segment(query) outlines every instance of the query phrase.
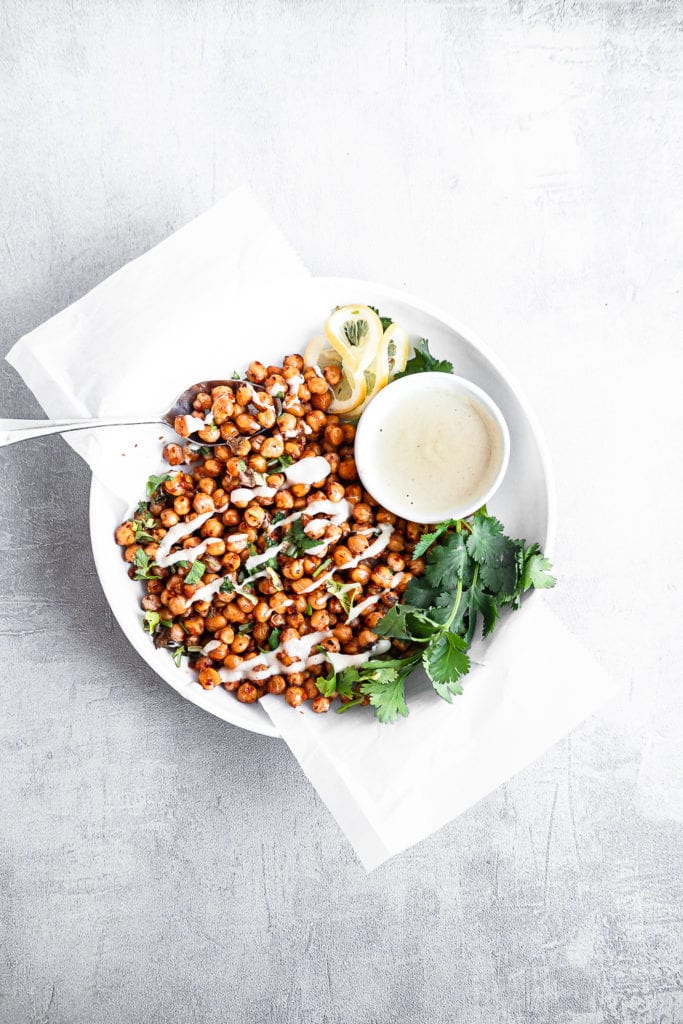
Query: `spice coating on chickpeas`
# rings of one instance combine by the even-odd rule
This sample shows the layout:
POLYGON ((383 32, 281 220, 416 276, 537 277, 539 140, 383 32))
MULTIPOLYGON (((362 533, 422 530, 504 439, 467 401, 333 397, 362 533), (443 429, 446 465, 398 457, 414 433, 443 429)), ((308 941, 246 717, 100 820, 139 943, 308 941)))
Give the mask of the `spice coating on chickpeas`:
MULTIPOLYGON (((333 398, 329 387, 339 382, 333 366, 322 375, 304 365, 301 355, 288 355, 280 366, 251 362, 244 380, 196 394, 192 415, 206 421, 197 437, 216 446, 208 450, 170 442, 162 451, 170 470, 134 515, 114 531, 131 579, 143 581, 145 624, 157 647, 167 647, 178 664, 185 654, 204 689, 225 688, 245 703, 253 703, 266 693, 281 695, 293 709, 308 701, 315 712, 326 713, 338 694, 321 693, 317 683, 337 657, 342 665, 359 663, 379 650, 374 627, 404 591, 410 579, 424 571, 424 563, 410 555, 424 528, 388 513, 361 487, 354 458, 355 426, 328 412, 333 398), (323 459, 321 478, 311 483, 288 483, 287 468, 309 458, 323 459)), ((404 645, 394 639, 391 644, 398 652, 404 645)), ((177 432, 187 437, 187 423, 177 432)))

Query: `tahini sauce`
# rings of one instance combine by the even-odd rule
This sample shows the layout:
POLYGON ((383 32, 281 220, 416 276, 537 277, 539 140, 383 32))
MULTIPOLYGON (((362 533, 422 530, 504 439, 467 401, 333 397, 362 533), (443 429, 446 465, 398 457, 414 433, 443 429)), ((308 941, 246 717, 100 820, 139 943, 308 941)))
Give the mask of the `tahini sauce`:
POLYGON ((431 515, 431 522, 447 518, 485 493, 493 482, 500 467, 503 450, 503 438, 498 424, 472 396, 434 391, 421 408, 408 409, 398 404, 388 412, 376 436, 374 457, 384 488, 400 494, 401 502, 420 519, 423 514, 431 515))

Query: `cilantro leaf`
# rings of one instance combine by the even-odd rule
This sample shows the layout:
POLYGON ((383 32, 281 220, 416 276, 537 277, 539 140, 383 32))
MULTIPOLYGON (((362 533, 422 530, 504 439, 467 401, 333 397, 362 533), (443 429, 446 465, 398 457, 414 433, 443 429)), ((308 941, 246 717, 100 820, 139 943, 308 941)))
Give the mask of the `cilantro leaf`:
POLYGON ((160 623, 160 613, 153 611, 147 611, 144 616, 143 623, 143 628, 152 635, 153 635, 160 623))
POLYGON ((227 577, 225 577, 222 582, 220 588, 220 593, 230 593, 235 590, 235 586, 233 581, 227 577))
POLYGON ((469 671, 470 661, 465 651, 467 647, 466 641, 458 635, 451 633, 443 633, 433 639, 426 648, 423 654, 422 662, 435 690, 440 697, 450 703, 452 694, 461 694, 462 690, 458 680, 469 671))
POLYGON ((389 328, 394 321, 391 317, 385 317, 380 314, 379 310, 375 307, 369 306, 369 308, 377 315, 381 322, 382 330, 385 331, 389 328))
POLYGON ((405 699, 405 675, 393 669, 389 669, 382 672, 380 678, 372 678, 360 684, 360 691, 364 696, 368 696, 371 704, 375 709, 375 716, 381 723, 386 724, 395 722, 399 716, 407 717, 408 711, 405 699))
POLYGON ((417 344, 413 356, 408 360, 405 370, 395 375, 395 379, 422 372, 438 372, 453 373, 454 369, 453 364, 447 360, 438 360, 430 353, 429 346, 427 339, 420 339, 417 344))
POLYGON ((147 497, 151 499, 162 484, 171 478, 173 474, 167 473, 159 475, 151 475, 148 479, 146 486, 146 491, 147 497))
POLYGON ((185 582, 189 585, 195 585, 201 580, 206 570, 206 566, 198 559, 193 562, 190 570, 185 578, 185 582))
POLYGON ((297 557, 305 552, 305 551, 320 545, 320 539, 310 537, 306 534, 302 524, 301 519, 297 519, 291 526, 284 539, 286 547, 286 553, 293 557, 297 557))
POLYGON ((413 552, 413 559, 420 558, 437 539, 452 526, 454 526, 459 521, 450 519, 438 524, 433 531, 423 534, 415 546, 413 552))
POLYGON ((137 567, 134 575, 134 580, 146 580, 155 579, 156 577, 151 571, 155 564, 150 557, 145 552, 143 548, 139 548, 135 553, 134 558, 134 565, 137 567))
POLYGON ((391 637, 399 639, 411 639, 419 642, 427 639, 440 630, 439 624, 434 622, 421 611, 413 608, 409 605, 395 605, 386 612, 372 629, 378 636, 391 637))
POLYGON ((550 572, 552 566, 550 562, 541 552, 538 544, 534 543, 524 551, 524 561, 521 576, 521 583, 522 593, 533 587, 539 589, 553 588, 557 582, 550 572))
MULTIPOLYGON (((338 691, 339 696, 352 697, 354 693, 354 688, 361 678, 361 674, 356 667, 351 666, 336 674, 334 687, 330 692, 338 691)), ((329 694, 324 695, 329 696, 329 694)))
POLYGON ((436 602, 439 591, 426 580, 424 576, 411 578, 405 590, 405 600, 415 607, 423 609, 431 607, 436 602))
POLYGON ((321 694, 329 699, 334 692, 339 692, 337 689, 337 675, 332 665, 330 665, 330 674, 328 677, 320 676, 316 678, 316 685, 321 694))
POLYGON ((273 628, 270 633, 267 640, 268 648, 271 652, 272 651, 276 650, 280 643, 281 630, 273 628))
POLYGON ((461 533, 447 535, 440 544, 431 551, 427 558, 425 577, 428 582, 439 589, 454 590, 459 580, 465 582, 470 564, 470 558, 466 540, 461 533))

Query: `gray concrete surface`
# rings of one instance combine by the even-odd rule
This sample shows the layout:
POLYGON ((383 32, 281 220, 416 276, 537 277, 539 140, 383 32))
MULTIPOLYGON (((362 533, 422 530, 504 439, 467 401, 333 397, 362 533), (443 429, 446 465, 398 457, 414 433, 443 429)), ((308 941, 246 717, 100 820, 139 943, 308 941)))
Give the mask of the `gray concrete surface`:
MULTIPOLYGON (((4 1024, 94 1024, 98 1022, 396 1022, 667 1024, 681 1019, 680 579, 681 183, 683 106, 681 8, 677 4, 548 0, 433 2, 72 2, 68 5, 4 0, 0 5, 0 340, 4 352, 21 335, 246 179, 314 271, 380 279, 437 301, 476 326, 523 379, 546 428, 559 475, 558 613, 625 685, 621 699, 442 832, 366 877, 284 745, 222 725, 188 704, 151 675, 113 623, 96 578, 88 542, 86 468, 63 442, 53 438, 0 452, 0 825, 1 904, 0 1021, 4 1024)), ((40 410, 9 367, 0 364, 2 416, 36 415, 40 410)))

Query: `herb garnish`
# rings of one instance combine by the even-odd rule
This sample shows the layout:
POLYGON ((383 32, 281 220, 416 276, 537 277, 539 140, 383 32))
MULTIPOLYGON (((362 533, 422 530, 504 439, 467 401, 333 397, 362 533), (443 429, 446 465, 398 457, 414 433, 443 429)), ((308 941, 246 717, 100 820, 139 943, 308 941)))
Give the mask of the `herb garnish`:
POLYGON ((453 373, 454 369, 453 364, 447 360, 439 360, 430 353, 428 341, 425 339, 419 339, 414 351, 413 355, 408 361, 404 370, 396 374, 394 380, 410 375, 423 372, 436 372, 453 373))
POLYGON ((151 475, 148 479, 146 486, 146 491, 147 497, 151 499, 164 482, 172 478, 172 474, 168 473, 165 473, 160 475, 151 475))
POLYGON ((189 585, 195 585, 201 580, 206 570, 206 566, 198 559, 193 562, 190 570, 185 578, 185 583, 189 585))
POLYGON ((377 308, 370 306, 369 307, 378 317, 380 319, 383 331, 386 331, 394 322, 393 318, 387 317, 382 316, 377 308))
POLYGON ((462 693, 460 681, 470 668, 467 652, 480 624, 484 638, 493 630, 503 607, 519 608, 521 594, 531 588, 549 588, 555 585, 550 563, 536 543, 526 547, 524 540, 513 540, 504 535, 502 523, 480 510, 469 520, 449 521, 423 537, 414 550, 417 558, 434 545, 427 555, 424 575, 411 579, 405 591, 405 603, 390 608, 372 630, 379 636, 409 641, 414 649, 402 658, 370 660, 358 668, 347 669, 337 675, 335 688, 351 686, 353 697, 368 697, 380 722, 392 722, 408 713, 404 693, 405 679, 421 662, 436 693, 450 703, 453 695, 462 693))
POLYGON ((279 472, 289 467, 293 464, 294 460, 292 456, 288 454, 282 454, 284 455, 272 459, 267 462, 267 468, 269 472, 279 472))
POLYGON ((358 594, 363 589, 358 582, 342 583, 333 579, 329 579, 326 583, 326 588, 328 592, 335 596, 341 605, 344 611, 348 614, 351 610, 354 601, 358 594))
POLYGON ((157 578, 151 570, 156 567, 156 563, 145 553, 144 549, 140 548, 135 552, 134 559, 134 564, 136 567, 134 578, 136 580, 148 580, 157 578))
POLYGON ((305 532, 301 519, 297 519, 291 526, 284 538, 285 548, 286 553, 293 557, 298 557, 306 551, 319 546, 321 542, 320 539, 309 537, 305 532))

